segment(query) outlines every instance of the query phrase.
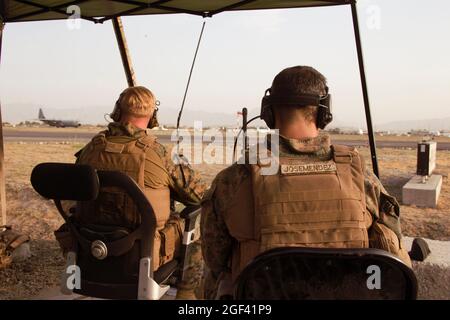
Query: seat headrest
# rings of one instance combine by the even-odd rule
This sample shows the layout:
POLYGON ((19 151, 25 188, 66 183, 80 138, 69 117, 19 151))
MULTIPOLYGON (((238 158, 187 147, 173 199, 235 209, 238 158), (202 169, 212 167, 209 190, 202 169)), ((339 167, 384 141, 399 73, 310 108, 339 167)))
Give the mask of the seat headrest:
POLYGON ((64 200, 87 201, 96 199, 99 192, 99 179, 95 169, 88 165, 84 165, 61 163, 41 163, 34 168, 31 175, 31 183, 34 189, 42 196, 49 199, 64 200))

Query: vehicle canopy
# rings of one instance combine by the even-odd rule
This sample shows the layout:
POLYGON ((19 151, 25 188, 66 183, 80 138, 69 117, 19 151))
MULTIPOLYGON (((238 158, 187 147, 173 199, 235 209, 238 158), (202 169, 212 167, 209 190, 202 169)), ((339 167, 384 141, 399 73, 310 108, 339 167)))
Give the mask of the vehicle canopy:
POLYGON ((205 17, 211 17, 216 14, 226 11, 268 9, 310 7, 339 5, 355 3, 355 0, 239 0, 210 0, 206 1, 198 0, 115 0, 80 0, 76 1, 60 0, 4 0, 1 10, 4 22, 15 22, 49 20, 64 19, 71 15, 66 12, 67 7, 71 5, 77 5, 81 10, 81 18, 100 23, 115 17, 120 16, 163 14, 183 13, 197 15, 205 17))

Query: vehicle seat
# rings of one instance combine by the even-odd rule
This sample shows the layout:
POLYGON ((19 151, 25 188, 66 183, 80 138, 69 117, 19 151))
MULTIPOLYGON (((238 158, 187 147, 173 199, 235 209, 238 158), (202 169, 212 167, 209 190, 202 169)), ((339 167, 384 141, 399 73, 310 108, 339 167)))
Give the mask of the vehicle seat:
POLYGON ((412 270, 399 259, 386 251, 375 249, 335 249, 292 247, 284 247, 266 251, 254 258, 238 277, 235 287, 234 298, 240 300, 308 300, 345 299, 356 300, 373 299, 406 300, 417 299, 417 280, 412 270))
MULTIPOLYGON (((59 212, 64 219, 69 230, 76 243, 73 250, 68 252, 66 266, 64 270, 61 285, 62 293, 71 294, 72 290, 68 285, 68 280, 72 281, 73 273, 68 271, 70 266, 78 266, 80 273, 80 288, 73 288, 74 293, 92 297, 112 299, 140 299, 151 300, 160 299, 169 288, 167 281, 173 276, 177 276, 183 269, 184 256, 177 260, 172 260, 158 268, 156 272, 152 272, 151 265, 153 250, 153 241, 156 230, 156 219, 152 206, 141 189, 133 179, 121 172, 96 170, 88 165, 56 163, 41 163, 34 168, 31 175, 31 183, 34 188, 41 196, 53 200, 59 212), (112 187, 121 189, 130 197, 137 208, 141 223, 136 229, 132 230, 118 226, 90 225, 83 225, 74 220, 69 212, 64 209, 61 201, 66 200, 77 201, 77 205, 84 201, 94 201, 98 196, 101 188, 112 187)), ((186 220, 184 233, 192 234, 195 223, 200 211, 197 207, 189 207, 182 212, 181 217, 186 220)), ((182 253, 187 253, 190 241, 183 241, 182 253)), ((80 208, 85 206, 76 206, 80 208)))

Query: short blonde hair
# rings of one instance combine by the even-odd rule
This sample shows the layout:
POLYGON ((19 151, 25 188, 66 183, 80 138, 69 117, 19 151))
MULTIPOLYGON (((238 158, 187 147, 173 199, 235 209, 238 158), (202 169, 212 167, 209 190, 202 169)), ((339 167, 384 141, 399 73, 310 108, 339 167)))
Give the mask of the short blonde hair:
POLYGON ((124 114, 131 115, 137 117, 145 117, 150 116, 153 114, 156 104, 155 96, 153 94, 150 90, 142 86, 137 86, 135 87, 130 87, 124 90, 121 94, 117 102, 120 109, 124 114))

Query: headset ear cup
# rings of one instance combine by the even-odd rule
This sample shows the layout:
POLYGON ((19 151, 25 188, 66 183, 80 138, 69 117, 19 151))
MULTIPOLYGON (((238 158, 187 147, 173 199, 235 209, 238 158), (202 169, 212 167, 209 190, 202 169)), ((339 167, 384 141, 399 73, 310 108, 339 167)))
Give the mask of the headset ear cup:
POLYGON ((326 87, 326 96, 320 99, 320 101, 317 114, 317 120, 316 124, 318 128, 323 129, 333 120, 333 116, 331 110, 331 105, 332 101, 331 98, 331 94, 328 93, 328 87, 326 87))
POLYGON ((275 123, 273 111, 271 106, 270 106, 266 108, 266 116, 265 121, 268 126, 270 129, 274 129, 275 125, 275 123))
POLYGON ((328 107, 320 107, 318 108, 316 126, 320 129, 324 129, 333 119, 332 113, 329 111, 328 107))
POLYGON ((119 102, 116 102, 115 106, 112 113, 110 115, 111 119, 116 122, 119 122, 120 120, 120 109, 119 102))
POLYGON ((147 126, 147 128, 151 129, 159 126, 159 123, 157 119, 157 110, 156 108, 147 126))
POLYGON ((116 122, 118 122, 120 121, 121 113, 121 109, 120 107, 121 101, 123 97, 125 92, 122 92, 119 96, 119 97, 116 102, 112 113, 110 115, 111 119, 116 122))
POLYGON ((317 111, 317 115, 316 124, 317 128, 322 129, 324 128, 323 123, 323 118, 324 108, 319 106, 317 111))
POLYGON ((267 125, 270 129, 273 129, 275 124, 274 123, 274 117, 272 108, 269 102, 269 96, 264 96, 262 100, 260 116, 262 120, 264 120, 267 125))

